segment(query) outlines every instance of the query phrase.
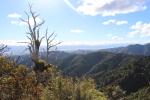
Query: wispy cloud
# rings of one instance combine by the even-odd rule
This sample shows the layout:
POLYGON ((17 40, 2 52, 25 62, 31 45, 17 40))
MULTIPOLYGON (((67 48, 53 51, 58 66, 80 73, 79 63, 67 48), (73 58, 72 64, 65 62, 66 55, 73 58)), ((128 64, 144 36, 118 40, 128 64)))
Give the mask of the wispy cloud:
POLYGON ((111 39, 115 41, 122 41, 123 39, 123 37, 117 36, 112 36, 112 38, 111 39))
POLYGON ((129 22, 124 20, 122 21, 117 21, 116 24, 117 25, 129 24, 127 23, 129 22))
POLYGON ((73 33, 83 33, 84 31, 80 29, 71 29, 70 32, 73 33))
POLYGON ((92 46, 105 45, 105 46, 108 45, 121 44, 129 44, 140 43, 138 41, 132 40, 124 40, 120 39, 122 40, 118 39, 120 40, 116 39, 118 40, 114 39, 109 39, 111 40, 101 40, 97 41, 99 40, 95 41, 91 41, 87 40, 86 42, 86 40, 82 41, 62 41, 64 42, 60 45, 64 46, 62 45, 75 46, 73 45, 79 46, 83 45, 92 46))
MULTIPOLYGON (((114 35, 114 39, 106 40, 98 40, 100 41, 96 40, 94 41, 90 40, 92 41, 87 40, 83 40, 82 42, 82 40, 78 41, 79 40, 74 41, 70 40, 65 40, 58 46, 81 46, 85 45, 90 46, 96 46, 105 45, 103 46, 109 45, 124 44, 134 44, 141 43, 143 44, 148 42, 150 41, 145 41, 141 42, 134 40, 128 40, 122 39, 124 40, 120 39, 117 39, 114 35)), ((0 43, 3 44, 10 46, 27 46, 27 44, 23 42, 28 42, 28 40, 0 40, 0 43)), ((40 44, 43 46, 45 46, 45 43, 40 44)))
MULTIPOLYGON (((22 15, 21 15, 17 13, 11 13, 13 14, 8 14, 8 16, 10 19, 11 20, 10 23, 14 25, 19 25, 20 26, 25 25, 27 24, 19 19, 22 18, 22 15)), ((34 25, 34 21, 32 17, 31 18, 30 16, 29 21, 32 27, 34 25)), ((39 24, 42 20, 38 17, 36 19, 37 24, 38 22, 39 24)))
POLYGON ((19 20, 12 20, 9 22, 13 25, 20 25, 18 26, 26 25, 26 23, 19 20))
POLYGON ((17 19, 22 17, 23 16, 17 13, 12 13, 7 16, 10 18, 17 18, 17 19))
POLYGON ((69 6, 76 11, 77 11, 84 14, 85 15, 89 15, 94 16, 98 15, 107 16, 114 16, 118 14, 126 14, 135 12, 145 10, 147 8, 146 5, 146 0, 80 0, 80 4, 75 8, 72 3, 71 4, 69 0, 64 0, 68 6, 69 6))
POLYGON ((0 43, 3 44, 11 46, 18 46, 22 45, 26 45, 28 44, 22 42, 27 42, 27 40, 0 40, 0 43))
POLYGON ((128 33, 129 38, 130 37, 139 36, 141 37, 150 36, 150 23, 144 23, 141 21, 137 22, 136 24, 131 26, 131 29, 132 31, 128 33))
POLYGON ((76 9, 69 0, 64 0, 64 1, 69 7, 75 11, 76 11, 76 9))
POLYGON ((113 25, 111 24, 119 25, 128 24, 128 21, 123 20, 119 20, 111 19, 109 20, 108 20, 102 23, 104 25, 113 25))

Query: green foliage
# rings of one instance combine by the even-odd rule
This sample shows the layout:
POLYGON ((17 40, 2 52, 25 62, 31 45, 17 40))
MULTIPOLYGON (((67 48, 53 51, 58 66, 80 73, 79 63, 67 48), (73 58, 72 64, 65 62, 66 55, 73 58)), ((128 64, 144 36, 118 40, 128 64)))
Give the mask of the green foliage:
POLYGON ((124 98, 126 100, 150 100, 150 86, 146 87, 145 87, 137 91, 138 92, 133 93, 130 95, 124 98))
MULTIPOLYGON (((101 75, 100 77, 98 76, 100 75, 94 77, 97 77, 98 84, 103 91, 113 100, 121 99, 122 98, 126 96, 126 95, 131 98, 135 98, 136 96, 139 97, 135 99, 135 100, 149 100, 147 99, 137 99, 140 98, 142 98, 144 96, 147 98, 149 97, 146 92, 141 93, 141 96, 139 93, 141 92, 138 92, 139 90, 140 89, 146 86, 149 86, 150 80, 150 61, 150 57, 145 57, 139 58, 141 57, 134 59, 132 59, 129 61, 120 65, 121 66, 113 70, 110 70, 102 74, 99 74, 101 75)), ((128 100, 134 100, 134 99, 127 99, 128 100)), ((143 89, 143 91, 148 91, 144 89, 143 89)))
MULTIPOLYGON (((127 55, 123 54, 116 54, 104 52, 93 52, 95 53, 83 54, 74 54, 70 55, 62 53, 63 54, 62 56, 60 52, 60 57, 57 54, 57 59, 58 58, 62 57, 61 59, 54 60, 55 64, 58 64, 60 69, 61 69, 63 74, 67 74, 67 75, 75 77, 76 76, 91 76, 96 82, 96 87, 100 90, 104 92, 110 98, 115 100, 117 99, 121 99, 125 96, 129 96, 135 93, 140 89, 150 84, 150 57, 136 56, 127 55), (65 56, 64 55, 68 56, 63 57, 65 56)), ((49 82, 48 76, 51 76, 48 74, 44 74, 43 71, 42 71, 36 75, 38 81, 46 86, 49 82)), ((42 70, 44 70, 45 70, 47 65, 45 64, 44 63, 44 68, 42 64, 42 70)), ((81 95, 79 88, 77 94, 79 98, 81 95)), ((58 77, 60 75, 56 75, 55 78, 58 77)), ((52 59, 56 54, 54 55, 53 55, 51 59, 52 59)), ((64 80, 64 77, 60 78, 64 80)), ((75 81, 75 84, 77 84, 77 81, 75 81)), ((70 92, 66 92, 71 95, 70 92)), ((55 79, 56 83, 58 82, 55 79)), ((68 83, 64 83, 62 84, 66 84, 68 83)))
POLYGON ((1 67, 0 68, 1 73, 0 74, 1 75, 0 78, 0 99, 5 100, 11 100, 9 99, 18 100, 24 100, 29 99, 33 100, 34 99, 38 99, 40 97, 42 89, 42 86, 39 84, 37 85, 36 77, 34 72, 29 70, 26 66, 22 65, 14 66, 14 62, 13 64, 9 59, 1 57, 0 60, 1 67))
POLYGON ((105 95, 94 88, 96 88, 93 80, 91 79, 82 79, 82 80, 70 78, 64 78, 60 76, 60 77, 55 78, 55 79, 48 83, 50 84, 45 88, 45 95, 44 97, 48 100, 106 100, 108 99, 104 96, 105 95))
MULTIPOLYGON (((57 58, 63 57, 60 59, 58 59, 54 61, 54 62, 58 64, 60 69, 61 69, 63 74, 75 77, 76 76, 80 77, 81 76, 89 76, 95 79, 97 88, 105 93, 110 98, 115 100, 117 99, 121 99, 125 96, 129 96, 135 93, 140 89, 150 84, 150 57, 136 56, 127 55, 123 54, 116 54, 104 52, 93 52, 95 53, 83 54, 74 54, 70 55, 62 53, 63 55, 59 54, 59 56, 57 55, 57 58), (64 58, 64 55, 68 55, 66 56, 64 58)), ((40 83, 44 84, 48 84, 50 82, 48 81, 43 81, 47 79, 45 75, 40 72, 36 75, 42 78, 38 78, 37 78, 40 83), (41 77, 45 77, 46 78, 43 78, 41 77)), ((80 97, 80 92, 82 92, 78 89, 77 95, 80 97)), ((54 54, 51 59, 56 55, 56 54, 54 54)), ((45 65, 43 69, 46 69, 45 65)), ((64 80, 64 77, 60 78, 64 80)), ((48 73, 46 76, 49 76, 48 73)), ((66 84, 68 83, 64 83, 62 84, 66 84)), ((57 77, 59 76, 58 74, 57 77)))
POLYGON ((82 79, 67 77, 62 76, 60 72, 58 70, 54 65, 48 64, 47 65, 41 61, 39 62, 41 67, 44 69, 36 72, 32 69, 26 67, 28 66, 22 65, 18 65, 13 62, 9 59, 4 57, 0 57, 0 99, 3 100, 107 100, 106 96, 101 92, 97 90, 96 91, 96 86, 93 80, 88 78, 82 78, 82 79))
POLYGON ((92 53, 84 55, 73 55, 65 59, 60 63, 60 67, 64 72, 66 74, 74 76, 83 76, 81 75, 91 76, 96 80, 97 86, 100 90, 104 91, 109 97, 109 98, 114 100, 121 99, 125 96, 127 95, 131 95, 131 93, 135 93, 136 92, 140 89, 146 86, 150 85, 150 57, 136 56, 127 55, 123 54, 117 54, 102 52, 96 52, 92 53), (66 65, 65 66, 65 67, 62 66, 66 65))
POLYGON ((99 76, 103 75, 103 71, 105 74, 105 72, 116 69, 116 68, 121 67, 124 63, 128 63, 129 62, 133 60, 131 59, 137 59, 133 56, 130 56, 122 54, 116 54, 105 52, 93 52, 88 54, 82 55, 84 54, 77 55, 79 54, 72 55, 66 58, 65 58, 62 60, 61 61, 59 60, 56 62, 60 62, 58 65, 61 70, 66 74, 68 74, 74 76, 84 76, 85 74, 89 74, 93 76, 93 75, 95 76, 99 75, 99 76))
POLYGON ((46 62, 40 59, 37 61, 33 63, 35 63, 34 67, 34 71, 44 71, 44 69, 46 62))
POLYGON ((122 89, 121 88, 119 85, 109 85, 107 86, 102 88, 101 90, 104 92, 106 92, 104 93, 108 95, 109 99, 114 100, 119 100, 125 96, 127 95, 125 93, 127 92, 122 89))

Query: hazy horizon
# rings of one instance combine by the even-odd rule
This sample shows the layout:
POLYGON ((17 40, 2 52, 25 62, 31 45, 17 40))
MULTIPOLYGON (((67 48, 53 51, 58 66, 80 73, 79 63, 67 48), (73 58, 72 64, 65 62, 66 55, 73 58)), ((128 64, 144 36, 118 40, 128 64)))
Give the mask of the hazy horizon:
MULTIPOLYGON (((132 44, 115 44, 99 45, 61 45, 57 46, 57 50, 56 48, 52 48, 51 51, 60 51, 69 52, 84 51, 97 51, 105 49, 110 49, 115 48, 126 47, 131 45, 136 45, 136 43, 134 44, 134 43, 132 44)), ((21 55, 28 54, 29 52, 27 49, 28 46, 26 45, 8 45, 9 50, 8 52, 13 55, 21 55)), ((46 51, 46 46, 41 46, 40 52, 42 52, 46 51)), ((141 45, 145 45, 150 43, 141 43, 143 44, 138 44, 141 45)))

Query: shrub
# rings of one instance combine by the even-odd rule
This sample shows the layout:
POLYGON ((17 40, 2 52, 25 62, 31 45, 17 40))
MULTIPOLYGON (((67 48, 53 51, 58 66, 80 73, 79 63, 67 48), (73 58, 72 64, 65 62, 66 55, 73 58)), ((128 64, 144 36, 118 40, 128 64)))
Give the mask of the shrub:
POLYGON ((48 64, 46 66, 45 62, 44 65, 42 60, 39 65, 44 69, 36 72, 32 69, 31 69, 24 65, 17 65, 13 63, 12 62, 12 61, 6 58, 2 57, 0 57, 0 91, 0 100, 107 100, 107 99, 104 94, 96 90, 96 86, 93 80, 88 78, 83 78, 81 79, 68 77, 62 76, 58 70, 54 65, 48 64))

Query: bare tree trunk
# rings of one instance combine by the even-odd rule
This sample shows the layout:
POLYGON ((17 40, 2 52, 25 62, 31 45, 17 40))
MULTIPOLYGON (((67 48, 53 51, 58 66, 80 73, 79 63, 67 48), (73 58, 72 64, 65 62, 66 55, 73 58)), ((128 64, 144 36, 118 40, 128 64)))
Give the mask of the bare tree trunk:
POLYGON ((44 20, 39 23, 38 23, 36 19, 39 17, 39 14, 36 14, 36 12, 33 12, 32 7, 29 3, 29 12, 25 12, 26 16, 27 16, 27 20, 25 19, 20 19, 28 25, 28 28, 27 37, 29 41, 30 42, 26 42, 24 43, 28 43, 28 48, 30 52, 31 58, 34 63, 35 69, 39 69, 40 66, 42 66, 42 64, 40 64, 39 59, 40 61, 40 57, 39 52, 42 40, 46 37, 46 47, 47 45, 46 52, 46 60, 48 64, 49 55, 49 52, 52 47, 56 47, 56 46, 61 43, 59 42, 55 44, 52 42, 54 41, 56 36, 54 32, 48 36, 48 30, 47 28, 46 32, 45 36, 44 36, 40 38, 40 30, 41 26, 46 22, 44 20), (30 21, 32 18, 33 20, 33 26, 30 21))
POLYGON ((36 19, 39 17, 39 14, 35 14, 37 13, 32 11, 32 7, 29 3, 29 10, 28 14, 26 11, 25 13, 27 17, 27 21, 26 19, 20 19, 28 25, 28 30, 27 35, 28 33, 27 39, 28 37, 29 42, 25 42, 29 44, 28 47, 28 48, 30 52, 31 58, 34 63, 35 67, 37 66, 40 58, 39 59, 39 54, 40 46, 42 41, 45 36, 41 37, 41 38, 39 37, 40 31, 41 26, 43 25, 45 21, 44 20, 39 23, 38 23, 36 19), (32 18, 33 22, 33 26, 30 21, 32 18))

